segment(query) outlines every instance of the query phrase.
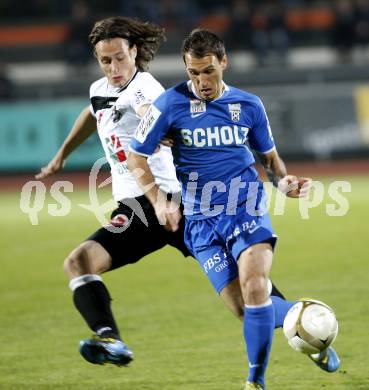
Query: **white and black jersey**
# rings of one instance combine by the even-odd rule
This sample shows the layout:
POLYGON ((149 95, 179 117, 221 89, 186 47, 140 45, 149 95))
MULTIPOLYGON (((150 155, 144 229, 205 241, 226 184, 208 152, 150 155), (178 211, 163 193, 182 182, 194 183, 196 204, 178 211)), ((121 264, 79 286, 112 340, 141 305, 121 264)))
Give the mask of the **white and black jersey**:
MULTIPOLYGON (((117 201, 127 198, 134 198, 144 194, 131 173, 128 169, 126 160, 130 144, 141 118, 137 114, 138 107, 151 104, 164 90, 160 83, 149 73, 137 71, 131 79, 124 87, 114 87, 109 84, 106 76, 98 80, 90 86, 91 113, 96 117, 98 133, 105 152, 106 157, 111 167, 113 197, 117 201)), ((148 158, 148 163, 158 186, 166 193, 175 193, 180 192, 180 186, 177 180, 170 148, 161 145, 159 151, 148 158)))

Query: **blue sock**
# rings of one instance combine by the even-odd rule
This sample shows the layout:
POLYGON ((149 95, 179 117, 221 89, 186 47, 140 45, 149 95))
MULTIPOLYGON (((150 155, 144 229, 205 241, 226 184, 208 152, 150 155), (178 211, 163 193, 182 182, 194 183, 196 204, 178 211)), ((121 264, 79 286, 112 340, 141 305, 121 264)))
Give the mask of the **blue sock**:
POLYGON ((283 322, 289 309, 293 306, 296 302, 287 301, 282 299, 279 297, 275 296, 271 296, 275 312, 275 328, 279 328, 283 326, 283 322))
POLYGON ((266 304, 257 306, 245 306, 244 323, 244 336, 246 341, 249 366, 249 374, 248 381, 256 382, 264 386, 264 377, 269 357, 273 337, 275 320, 274 319, 274 307, 271 301, 269 299, 266 304))

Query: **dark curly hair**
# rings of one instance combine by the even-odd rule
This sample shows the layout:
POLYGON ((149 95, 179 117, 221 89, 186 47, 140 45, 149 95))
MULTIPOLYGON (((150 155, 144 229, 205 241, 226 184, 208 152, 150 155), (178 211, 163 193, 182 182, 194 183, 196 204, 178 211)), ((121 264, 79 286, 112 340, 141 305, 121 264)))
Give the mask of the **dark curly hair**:
POLYGON ((183 60, 186 53, 192 54, 194 56, 198 58, 204 57, 207 55, 212 54, 216 56, 220 62, 224 56, 226 52, 224 43, 222 39, 218 37, 215 33, 209 30, 205 29, 195 29, 187 36, 183 42, 182 46, 182 50, 183 60))
POLYGON ((154 57, 160 45, 161 41, 165 41, 165 29, 159 26, 148 22, 143 22, 133 18, 117 16, 119 17, 110 17, 96 22, 89 36, 89 40, 95 51, 95 47, 98 42, 102 40, 109 40, 115 38, 122 38, 128 40, 130 48, 135 44, 137 48, 136 66, 141 71, 147 71, 149 63, 154 57))

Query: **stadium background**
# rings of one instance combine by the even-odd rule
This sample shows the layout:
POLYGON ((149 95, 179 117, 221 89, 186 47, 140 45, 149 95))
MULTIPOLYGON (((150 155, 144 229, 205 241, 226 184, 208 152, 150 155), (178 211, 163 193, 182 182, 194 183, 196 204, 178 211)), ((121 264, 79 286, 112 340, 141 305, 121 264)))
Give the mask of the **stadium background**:
MULTIPOLYGON (((65 173, 44 181, 47 195, 34 226, 20 204, 22 187, 56 152, 81 108, 88 104, 88 87, 100 74, 86 39, 93 21, 116 14, 140 17, 166 26, 167 37, 150 69, 166 88, 186 78, 179 50, 183 35, 196 26, 210 27, 223 37, 228 47, 230 64, 225 81, 258 94, 264 101, 280 153, 295 173, 323 181, 325 196, 320 205, 310 209, 310 220, 302 220, 298 204, 288 201, 284 215, 272 217, 280 239, 272 277, 292 300, 306 294, 323 300, 335 307, 340 325, 340 334, 336 344, 342 358, 342 368, 337 375, 328 376, 311 366, 304 357, 290 350, 279 331, 275 340, 269 374, 270 389, 369 389, 368 358, 367 350, 369 309, 366 297, 369 278, 367 261, 369 170, 369 0, 318 1, 314 0, 255 1, 239 0, 133 1, 78 1, 31 0, 21 6, 13 1, 1 0, 0 5, 0 229, 1 258, 0 309, 1 316, 0 389, 96 389, 239 389, 244 373, 244 355, 240 328, 216 297, 194 262, 184 260, 169 247, 134 266, 105 276, 114 297, 114 309, 138 358, 129 370, 87 366, 76 353, 76 341, 89 334, 73 308, 61 265, 66 254, 99 225, 95 215, 79 205, 90 203, 87 187, 89 168, 103 153, 95 134, 68 160, 65 173), (351 192, 344 194, 349 203, 349 212, 343 217, 327 217, 326 206, 333 203, 328 190, 334 179, 351 183, 351 192), (73 182, 73 192, 65 194, 70 201, 70 211, 61 217, 50 216, 50 206, 61 207, 50 195, 51 186, 57 179, 73 182)), ((102 203, 110 198, 109 185, 97 191, 102 203)))

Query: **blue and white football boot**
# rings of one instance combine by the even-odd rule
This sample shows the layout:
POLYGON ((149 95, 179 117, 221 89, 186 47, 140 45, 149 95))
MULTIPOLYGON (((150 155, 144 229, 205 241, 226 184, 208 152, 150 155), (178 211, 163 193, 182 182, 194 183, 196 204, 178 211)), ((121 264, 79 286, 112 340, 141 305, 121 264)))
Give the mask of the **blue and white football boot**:
POLYGON ((309 357, 318 367, 327 372, 332 373, 338 370, 340 366, 340 360, 336 352, 332 347, 328 347, 328 348, 324 350, 318 354, 309 355, 309 357))
POLYGON ((120 340, 117 340, 113 338, 104 338, 97 335, 93 335, 91 339, 82 340, 80 343, 79 350, 84 359, 91 363, 96 364, 104 364, 109 363, 114 364, 118 366, 125 366, 129 364, 133 359, 133 352, 129 349, 127 345, 120 340))

